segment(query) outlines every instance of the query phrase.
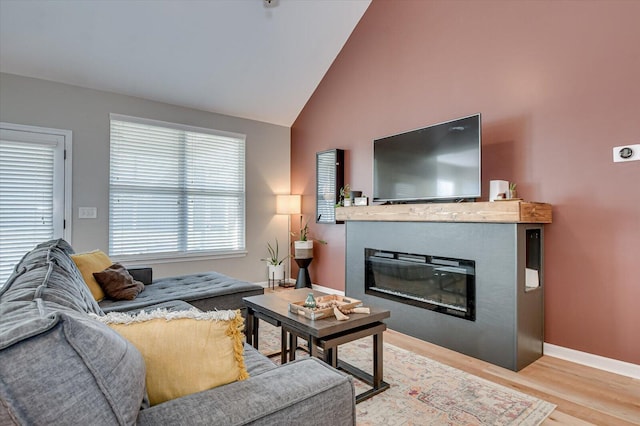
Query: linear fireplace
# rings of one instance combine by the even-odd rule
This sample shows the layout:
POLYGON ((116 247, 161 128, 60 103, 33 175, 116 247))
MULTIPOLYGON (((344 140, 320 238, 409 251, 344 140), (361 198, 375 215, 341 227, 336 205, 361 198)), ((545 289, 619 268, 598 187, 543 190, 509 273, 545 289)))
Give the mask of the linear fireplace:
MULTIPOLYGON (((544 231, 542 223, 482 222, 439 221, 443 211, 450 211, 460 219, 467 217, 467 210, 458 210, 466 207, 456 203, 429 207, 436 210, 434 221, 422 220, 419 208, 405 205, 348 208, 363 218, 346 220, 346 245, 345 294, 362 301, 366 305, 390 310, 391 316, 385 321, 389 329, 516 371, 520 370, 542 356, 544 336, 544 231), (404 290, 410 295, 397 300, 393 293, 398 289, 384 281, 381 272, 373 276, 374 267, 385 272, 394 269, 397 260, 412 266, 404 275, 394 273, 415 286, 414 276, 426 275, 429 268, 433 269, 453 268, 471 287, 466 287, 468 299, 466 303, 454 301, 457 309, 419 300, 410 303, 416 299, 429 299, 427 294, 404 290), (457 314, 468 303, 467 311, 474 320, 467 320, 457 314), (471 259, 473 263, 453 265, 446 263, 456 259, 471 259), (538 281, 531 283, 529 269, 537 270, 538 281), (388 287, 386 292, 376 291, 370 287, 388 287), (405 212, 396 216, 388 214, 396 211, 405 212), (424 257, 415 261, 413 254, 424 257), (471 283, 468 279, 471 273, 475 274, 471 283)), ((504 203, 469 203, 484 213, 494 208, 512 208, 520 202, 504 203)), ((442 279, 443 294, 463 296, 461 284, 455 291, 442 279)), ((440 290, 440 282, 435 289, 440 290)))
POLYGON ((365 293, 376 296, 454 316, 475 322, 475 262, 471 260, 450 258, 421 254, 405 253, 369 248, 365 248, 365 293))

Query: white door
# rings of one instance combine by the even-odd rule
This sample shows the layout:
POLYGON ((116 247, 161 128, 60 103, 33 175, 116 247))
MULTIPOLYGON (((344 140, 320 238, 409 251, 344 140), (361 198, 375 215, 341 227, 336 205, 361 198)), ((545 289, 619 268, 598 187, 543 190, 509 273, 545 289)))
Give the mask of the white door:
POLYGON ((70 238, 71 198, 71 131, 19 125, 7 123, 0 123, 0 288, 12 272, 14 266, 26 252, 39 243, 52 238, 70 238))

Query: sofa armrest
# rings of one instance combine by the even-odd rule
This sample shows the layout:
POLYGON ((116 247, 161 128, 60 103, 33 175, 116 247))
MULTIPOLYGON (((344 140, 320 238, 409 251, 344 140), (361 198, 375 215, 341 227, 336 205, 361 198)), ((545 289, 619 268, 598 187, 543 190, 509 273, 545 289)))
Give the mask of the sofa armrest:
POLYGON ((153 425, 157 424, 178 425, 196 424, 255 425, 290 425, 303 423, 307 425, 356 425, 355 394, 352 378, 343 374, 316 358, 304 358, 240 381, 166 402, 140 411, 137 421, 139 425, 153 425))
POLYGON ((134 280, 141 281, 145 285, 149 285, 153 283, 152 268, 150 267, 134 267, 132 268, 127 268, 127 270, 133 278, 134 280))

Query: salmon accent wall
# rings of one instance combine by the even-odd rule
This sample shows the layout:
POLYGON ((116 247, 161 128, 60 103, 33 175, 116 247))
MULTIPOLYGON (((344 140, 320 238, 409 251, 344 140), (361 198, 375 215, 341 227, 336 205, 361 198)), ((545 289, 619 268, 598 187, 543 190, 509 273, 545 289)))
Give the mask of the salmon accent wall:
MULTIPOLYGON (((313 219, 315 200, 315 152, 338 147, 346 150, 345 182, 369 195, 372 191, 372 139, 479 112, 482 113, 483 200, 488 198, 488 180, 501 179, 517 182, 519 195, 526 200, 553 203, 554 222, 545 228, 545 342, 640 365, 640 162, 612 163, 612 146, 640 143, 640 2, 636 1, 400 1, 374 0, 322 81, 292 127, 292 193, 302 193, 305 217, 313 219)), ((313 235, 329 242, 318 246, 310 271, 314 284, 344 290, 344 225, 311 225, 313 235)))

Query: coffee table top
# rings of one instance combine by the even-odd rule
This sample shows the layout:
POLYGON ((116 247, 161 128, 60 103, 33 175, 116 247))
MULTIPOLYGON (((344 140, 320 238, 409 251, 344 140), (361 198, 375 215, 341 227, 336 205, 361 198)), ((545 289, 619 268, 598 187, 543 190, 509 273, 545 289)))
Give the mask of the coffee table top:
POLYGON ((312 320, 297 314, 289 312, 289 303, 304 301, 309 293, 313 293, 315 297, 326 296, 326 293, 306 288, 298 289, 242 298, 246 305, 254 311, 279 321, 284 325, 306 334, 319 338, 342 332, 365 325, 381 321, 386 318, 390 317, 390 311, 370 306, 370 314, 358 314, 354 313, 348 314, 349 320, 339 321, 334 317, 312 320))

